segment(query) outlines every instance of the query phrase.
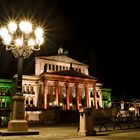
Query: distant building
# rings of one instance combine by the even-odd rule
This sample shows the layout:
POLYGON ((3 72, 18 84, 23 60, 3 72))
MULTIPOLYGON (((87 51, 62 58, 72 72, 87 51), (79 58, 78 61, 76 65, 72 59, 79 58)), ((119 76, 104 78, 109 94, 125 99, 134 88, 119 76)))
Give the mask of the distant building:
POLYGON ((1 123, 0 125, 5 125, 10 118, 9 119, 10 115, 10 110, 12 102, 13 87, 12 80, 4 79, 0 79, 0 115, 1 123))
POLYGON ((107 88, 102 88, 102 107, 104 108, 108 108, 112 106, 111 103, 111 90, 113 89, 107 88))

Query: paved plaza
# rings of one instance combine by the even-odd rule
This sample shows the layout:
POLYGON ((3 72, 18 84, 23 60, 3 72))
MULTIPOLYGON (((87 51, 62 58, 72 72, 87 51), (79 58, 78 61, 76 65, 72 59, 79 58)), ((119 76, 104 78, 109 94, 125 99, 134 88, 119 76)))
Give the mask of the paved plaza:
MULTIPOLYGON (((140 140, 140 129, 132 129, 120 130, 118 129, 113 131, 113 130, 99 132, 97 128, 95 128, 95 130, 97 129, 97 135, 95 136, 85 136, 87 137, 82 136, 78 136, 77 131, 77 126, 41 126, 39 127, 29 127, 29 130, 32 130, 39 131, 39 135, 32 135, 14 136, 0 136, 0 140, 35 140, 140 140)), ((6 128, 0 128, 0 131, 5 131, 8 129, 6 128)))

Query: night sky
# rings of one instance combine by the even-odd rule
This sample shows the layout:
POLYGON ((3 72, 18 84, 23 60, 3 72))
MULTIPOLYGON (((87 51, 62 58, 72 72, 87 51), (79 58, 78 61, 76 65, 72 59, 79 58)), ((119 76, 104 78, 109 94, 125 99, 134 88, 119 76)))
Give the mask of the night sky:
MULTIPOLYGON (((39 52, 34 52, 29 58, 24 61, 24 74, 30 74, 34 73, 34 57, 37 56, 52 55, 56 55, 59 47, 62 46, 63 49, 69 51, 68 55, 73 58, 89 65, 89 70, 90 74, 98 79, 98 82, 102 82, 106 88, 112 88, 112 95, 116 97, 127 98, 140 98, 140 95, 138 91, 138 71, 139 64, 138 60, 139 53, 138 49, 139 43, 137 44, 139 38, 137 36, 139 33, 139 18, 138 11, 136 7, 137 4, 133 5, 132 3, 104 3, 100 2, 94 4, 92 0, 34 0, 0 0, 0 20, 1 24, 6 20, 10 18, 18 19, 21 17, 27 17, 30 19, 36 20, 37 23, 41 23, 45 30, 45 35, 46 39, 44 44, 39 52)), ((11 52, 6 51, 4 47, 1 42, 0 49, 0 78, 11 78, 17 71, 17 59, 15 59, 11 52)))

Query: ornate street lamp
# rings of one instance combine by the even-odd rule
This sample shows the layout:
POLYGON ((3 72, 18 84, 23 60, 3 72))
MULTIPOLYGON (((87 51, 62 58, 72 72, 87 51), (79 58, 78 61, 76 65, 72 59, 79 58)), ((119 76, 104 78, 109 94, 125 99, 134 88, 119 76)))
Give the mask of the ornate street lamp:
POLYGON ((24 99, 25 99, 22 93, 22 84, 23 64, 23 59, 28 58, 33 52, 34 51, 38 51, 40 50, 40 46, 42 45, 44 40, 43 33, 43 29, 40 27, 38 27, 30 22, 25 20, 20 22, 11 21, 6 25, 0 28, 0 36, 4 45, 6 46, 6 50, 11 50, 11 51, 16 58, 18 58, 18 72, 17 89, 16 93, 13 96, 13 104, 11 118, 8 124, 8 131, 27 131, 28 129, 28 124, 25 118, 25 112, 24 99))

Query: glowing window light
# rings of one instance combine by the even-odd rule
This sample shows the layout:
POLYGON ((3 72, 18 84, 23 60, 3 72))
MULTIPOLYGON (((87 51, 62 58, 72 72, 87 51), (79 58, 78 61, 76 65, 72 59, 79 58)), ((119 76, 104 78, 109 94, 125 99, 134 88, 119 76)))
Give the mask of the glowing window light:
POLYGON ((3 37, 3 42, 5 45, 9 45, 11 42, 12 41, 12 37, 9 35, 7 35, 4 39, 3 37))
POLYGON ((32 32, 32 24, 30 22, 26 21, 21 21, 19 25, 20 30, 26 33, 27 33, 27 34, 32 32))
POLYGON ((28 46, 35 46, 35 42, 34 39, 29 39, 28 42, 28 46))
POLYGON ((22 46, 23 44, 23 40, 21 38, 17 38, 15 41, 15 45, 18 46, 22 46))
POLYGON ((8 31, 7 28, 4 27, 0 29, 0 35, 3 39, 4 38, 8 35, 8 31))
POLYGON ((14 33, 15 32, 17 28, 17 24, 15 22, 11 21, 8 25, 8 28, 11 33, 14 33))

